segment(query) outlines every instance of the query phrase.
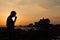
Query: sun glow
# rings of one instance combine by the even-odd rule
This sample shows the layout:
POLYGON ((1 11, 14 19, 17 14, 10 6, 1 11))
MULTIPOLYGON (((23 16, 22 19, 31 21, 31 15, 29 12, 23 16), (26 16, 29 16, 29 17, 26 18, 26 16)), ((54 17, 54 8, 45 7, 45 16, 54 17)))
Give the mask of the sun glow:
POLYGON ((0 0, 0 25, 6 25, 6 21, 8 16, 9 16, 11 11, 16 11, 17 14, 16 15, 17 16, 17 19, 15 25, 25 25, 25 24, 30 24, 30 23, 33 23, 39 21, 40 19, 44 17, 44 18, 49 18, 51 20, 51 23, 60 23, 60 11, 59 11, 60 10, 60 5, 59 4, 60 3, 60 0, 55 0, 55 1, 52 1, 52 0, 48 1, 48 0, 45 1, 45 0, 33 0, 33 1, 32 0, 29 0, 27 1, 27 0, 7 0, 8 1, 0 0), (56 1, 57 1, 57 2, 56 1), (56 5, 57 4, 57 5, 56 5))

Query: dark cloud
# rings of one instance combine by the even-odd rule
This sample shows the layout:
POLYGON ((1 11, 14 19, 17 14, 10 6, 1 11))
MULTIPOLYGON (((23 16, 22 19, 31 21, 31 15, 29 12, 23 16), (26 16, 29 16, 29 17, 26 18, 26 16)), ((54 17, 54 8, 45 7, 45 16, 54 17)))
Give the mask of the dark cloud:
POLYGON ((53 5, 58 6, 60 6, 60 0, 54 0, 53 3, 54 1, 53 5))

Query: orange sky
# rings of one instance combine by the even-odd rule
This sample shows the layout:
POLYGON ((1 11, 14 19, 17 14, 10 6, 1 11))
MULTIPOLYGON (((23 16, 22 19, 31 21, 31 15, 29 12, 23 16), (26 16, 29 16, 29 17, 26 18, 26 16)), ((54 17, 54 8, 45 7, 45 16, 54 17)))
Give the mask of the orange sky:
POLYGON ((13 10, 16 11, 17 15, 17 20, 15 24, 16 25, 26 25, 30 23, 33 23, 40 20, 40 19, 44 17, 45 18, 49 18, 51 21, 51 23, 56 24, 60 24, 60 10, 59 12, 60 8, 60 4, 59 6, 60 2, 59 0, 56 1, 56 0, 51 1, 53 0, 11 0, 3 1, 5 0, 0 0, 0 25, 6 25, 6 20, 8 16, 9 16, 11 11, 13 10))

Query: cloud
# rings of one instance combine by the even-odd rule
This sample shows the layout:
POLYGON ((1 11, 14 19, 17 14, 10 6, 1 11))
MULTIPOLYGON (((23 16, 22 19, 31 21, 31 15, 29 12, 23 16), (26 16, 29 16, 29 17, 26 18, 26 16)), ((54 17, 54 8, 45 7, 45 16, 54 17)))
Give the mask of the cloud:
POLYGON ((5 0, 0 0, 0 6, 3 7, 8 7, 6 8, 11 7, 18 6, 16 4, 20 2, 22 0, 9 0, 3 1, 5 0))
POLYGON ((54 17, 55 21, 55 24, 60 24, 60 16, 56 16, 54 17))
POLYGON ((60 6, 54 6, 50 8, 49 8, 47 13, 49 13, 53 15, 54 16, 60 16, 60 6))
POLYGON ((56 19, 60 19, 60 16, 56 16, 58 17, 53 17, 56 19))
POLYGON ((60 5, 60 0, 23 0, 17 4, 20 5, 27 5, 34 4, 38 4, 46 7, 50 7, 60 5))
POLYGON ((41 6, 36 4, 31 4, 33 5, 28 5, 20 6, 21 10, 22 8, 23 14, 23 15, 28 16, 34 16, 32 15, 37 16, 39 15, 43 13, 41 12, 44 12, 48 10, 47 8, 41 6))

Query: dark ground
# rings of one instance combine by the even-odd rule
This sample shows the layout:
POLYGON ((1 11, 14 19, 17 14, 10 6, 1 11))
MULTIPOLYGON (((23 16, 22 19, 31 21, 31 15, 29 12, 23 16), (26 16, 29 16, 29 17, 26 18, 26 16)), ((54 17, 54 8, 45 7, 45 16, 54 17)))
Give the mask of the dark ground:
MULTIPOLYGON (((47 31, 42 32, 38 30, 34 31, 29 30, 28 32, 23 30, 17 29, 15 29, 14 32, 14 36, 15 38, 13 39, 18 40, 52 40, 53 37, 54 39, 57 38, 56 34, 53 32, 48 32, 50 31, 46 32, 47 31)), ((7 29, 0 29, 0 40, 8 40, 8 33, 7 29)))

